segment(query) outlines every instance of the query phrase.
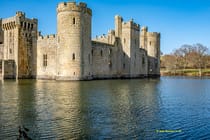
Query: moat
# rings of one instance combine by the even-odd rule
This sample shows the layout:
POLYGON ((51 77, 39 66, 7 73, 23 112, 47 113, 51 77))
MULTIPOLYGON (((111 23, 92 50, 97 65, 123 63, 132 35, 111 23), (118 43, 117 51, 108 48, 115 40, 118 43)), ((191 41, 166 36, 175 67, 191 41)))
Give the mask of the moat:
POLYGON ((18 135, 18 126, 24 126, 30 130, 26 133, 34 140, 47 139, 139 139, 210 139, 209 129, 210 125, 210 79, 204 78, 204 79, 180 77, 162 77, 159 79, 150 79, 118 80, 80 81, 71 82, 51 81, 20 80, 17 82, 13 80, 6 80, 0 84, 0 139, 6 139, 10 140, 17 139, 18 135))

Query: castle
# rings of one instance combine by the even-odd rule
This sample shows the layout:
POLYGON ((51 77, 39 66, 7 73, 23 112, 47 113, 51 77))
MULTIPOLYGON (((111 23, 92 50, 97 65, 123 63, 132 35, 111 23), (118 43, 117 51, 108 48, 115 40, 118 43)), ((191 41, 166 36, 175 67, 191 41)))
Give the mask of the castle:
POLYGON ((132 20, 124 22, 121 16, 115 16, 115 29, 109 31, 107 35, 99 36, 92 40, 91 39, 91 25, 92 11, 85 3, 67 2, 58 3, 57 10, 57 35, 52 35, 42 36, 40 32, 38 32, 38 20, 33 18, 31 19, 26 17, 25 13, 18 11, 14 17, 4 19, 0 19, 0 76, 2 79, 9 78, 30 78, 43 79, 66 80, 85 80, 111 78, 134 78, 154 76, 160 76, 160 33, 154 32, 148 32, 147 26, 140 29, 140 26, 132 20))

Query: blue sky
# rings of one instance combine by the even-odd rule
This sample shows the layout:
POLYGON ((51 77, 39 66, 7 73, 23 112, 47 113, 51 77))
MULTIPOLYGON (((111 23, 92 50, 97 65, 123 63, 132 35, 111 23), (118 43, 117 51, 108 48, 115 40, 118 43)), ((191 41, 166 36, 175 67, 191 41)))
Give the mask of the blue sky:
MULTIPOLYGON (((206 46, 210 48, 210 0, 82 0, 76 2, 86 2, 91 9, 93 13, 92 20, 92 37, 95 37, 97 35, 106 34, 109 29, 114 29, 114 16, 117 14, 121 15, 125 21, 129 20, 132 18, 141 26, 148 26, 149 31, 161 32, 161 50, 164 54, 172 52, 174 49, 179 47, 184 44, 190 44, 201 43, 206 46)), ((58 3, 64 1, 69 1, 67 0, 0 0, 0 18, 4 18, 14 16, 16 11, 24 11, 27 17, 32 18, 38 18, 39 22, 39 29, 44 35, 48 34, 52 34, 56 33, 56 7, 58 3)))

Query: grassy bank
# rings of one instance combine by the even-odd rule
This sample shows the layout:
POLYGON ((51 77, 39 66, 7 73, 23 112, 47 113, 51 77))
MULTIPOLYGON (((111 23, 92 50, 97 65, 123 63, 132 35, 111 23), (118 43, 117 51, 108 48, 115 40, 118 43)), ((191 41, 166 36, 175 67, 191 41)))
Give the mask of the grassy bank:
POLYGON ((201 75, 200 74, 200 73, 199 69, 188 69, 182 70, 184 69, 171 70, 161 69, 161 74, 162 76, 210 76, 210 69, 202 69, 201 71, 201 75))

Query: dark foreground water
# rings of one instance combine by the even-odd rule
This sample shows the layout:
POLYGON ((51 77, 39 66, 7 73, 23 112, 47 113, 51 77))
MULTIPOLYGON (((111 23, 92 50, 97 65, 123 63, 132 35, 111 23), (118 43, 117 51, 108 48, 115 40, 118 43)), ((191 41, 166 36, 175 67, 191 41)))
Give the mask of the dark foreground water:
POLYGON ((177 78, 173 77, 163 77, 159 79, 123 80, 116 80, 73 82, 39 81, 31 80, 22 80, 18 82, 12 81, 4 81, 4 83, 0 83, 0 139, 5 140, 14 140, 19 136, 18 127, 23 125, 29 129, 28 135, 33 139, 98 139, 129 139, 185 139, 210 139, 210 79, 177 78))

